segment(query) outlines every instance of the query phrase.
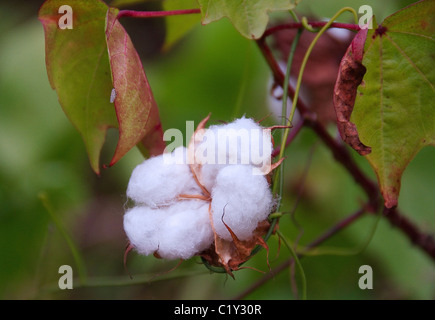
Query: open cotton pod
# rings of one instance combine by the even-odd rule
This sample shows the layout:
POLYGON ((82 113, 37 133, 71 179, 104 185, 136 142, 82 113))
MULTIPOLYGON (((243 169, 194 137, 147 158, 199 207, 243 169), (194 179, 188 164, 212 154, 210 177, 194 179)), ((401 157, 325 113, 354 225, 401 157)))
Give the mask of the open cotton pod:
POLYGON ((131 199, 138 205, 144 205, 153 208, 158 208, 175 202, 180 194, 184 193, 193 194, 198 193, 201 191, 194 179, 186 160, 186 147, 178 147, 170 154, 164 154, 147 159, 133 170, 127 189, 127 197, 131 199))
POLYGON ((267 231, 269 226, 267 219, 274 206, 274 200, 266 176, 276 165, 271 165, 272 141, 269 129, 262 127, 252 119, 243 117, 227 124, 212 126, 206 130, 207 117, 198 126, 187 149, 183 147, 176 148, 173 153, 157 156, 144 161, 134 169, 127 190, 127 196, 135 201, 136 207, 128 210, 124 217, 124 227, 132 247, 139 253, 146 255, 153 254, 158 257, 168 259, 188 259, 196 255, 202 256, 210 265, 222 267, 230 274, 232 270, 237 270, 239 265, 248 260, 254 247, 260 245, 267 247, 262 238, 267 231))
POLYGON ((154 254, 162 258, 169 259, 188 259, 206 249, 213 243, 213 233, 209 222, 208 205, 202 201, 196 200, 183 200, 172 205, 158 209, 154 209, 144 206, 135 207, 127 211, 124 217, 124 227, 131 244, 140 254, 147 255, 154 254))
POLYGON ((216 178, 216 182, 212 191, 212 203, 211 203, 213 223, 214 228, 218 236, 226 240, 232 240, 232 236, 228 229, 229 227, 239 240, 249 240, 252 236, 259 222, 266 220, 273 206, 273 200, 271 192, 265 176, 253 174, 252 167, 248 165, 229 165, 221 170, 216 178))

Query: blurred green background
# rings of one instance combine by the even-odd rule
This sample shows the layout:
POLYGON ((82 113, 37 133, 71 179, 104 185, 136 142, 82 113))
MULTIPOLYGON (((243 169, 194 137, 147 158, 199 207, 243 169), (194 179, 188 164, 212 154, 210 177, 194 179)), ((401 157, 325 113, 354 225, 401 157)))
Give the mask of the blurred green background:
MULTIPOLYGON (((81 138, 64 114, 49 84, 45 68, 44 36, 42 26, 37 19, 37 10, 43 1, 16 1, 0 3, 0 295, 2 299, 218 299, 237 297, 242 294, 246 299, 293 299, 288 269, 245 296, 244 292, 263 277, 261 273, 247 269, 235 272, 236 281, 222 274, 210 274, 197 258, 185 262, 175 271, 168 272, 178 261, 165 261, 130 253, 127 266, 134 278, 131 282, 123 266, 123 257, 126 241, 122 221, 126 200, 125 192, 131 171, 143 160, 138 150, 132 150, 120 162, 97 177, 91 170, 81 138), (71 265, 77 277, 77 267, 67 244, 39 198, 40 194, 45 194, 53 212, 76 244, 83 258, 90 287, 82 287, 76 278, 73 290, 58 290, 59 266, 66 264, 71 265), (118 279, 118 286, 103 286, 118 279)), ((144 66, 159 107, 163 128, 178 128, 183 131, 187 120, 199 121, 212 111, 212 122, 229 121, 242 114, 259 119, 267 117, 270 73, 255 44, 241 37, 226 19, 207 26, 197 25, 185 39, 163 53, 159 50, 164 43, 165 24, 163 19, 125 22, 144 60, 144 66)), ((369 246, 360 254, 347 256, 331 255, 306 257, 301 260, 307 279, 308 299, 435 299, 435 263, 418 249, 413 247, 400 231, 391 227, 387 221, 381 220, 369 246), (361 290, 358 286, 360 265, 371 265, 374 273, 374 290, 361 290)), ((304 230, 300 243, 305 244, 346 216, 357 210, 365 200, 365 195, 317 139, 310 130, 304 129, 288 150, 285 164, 284 209, 290 211, 297 198, 299 187, 304 183, 304 191, 295 217, 304 230), (309 160, 311 164, 305 182, 301 178, 309 160), (314 144, 314 154, 309 156, 314 144)), ((427 232, 435 230, 434 168, 435 148, 426 148, 419 153, 404 173, 399 203, 401 210, 427 232)), ((330 18, 342 6, 371 5, 378 21, 413 1, 343 1, 303 0, 296 12, 330 18)), ((367 215, 329 240, 324 245, 345 248, 356 248, 366 241, 377 219, 367 215)), ((288 250, 274 236, 269 241, 271 267, 276 267, 289 258, 288 250)), ((280 220, 280 230, 293 241, 299 232, 288 215, 280 220)), ((107 143, 102 155, 102 161, 107 164, 116 145, 117 133, 109 130, 107 143)), ((267 272, 266 254, 264 250, 246 264, 267 272)), ((374 180, 374 175, 365 160, 355 155, 355 159, 374 180)), ((148 9, 161 9, 157 1, 147 1, 148 9)))

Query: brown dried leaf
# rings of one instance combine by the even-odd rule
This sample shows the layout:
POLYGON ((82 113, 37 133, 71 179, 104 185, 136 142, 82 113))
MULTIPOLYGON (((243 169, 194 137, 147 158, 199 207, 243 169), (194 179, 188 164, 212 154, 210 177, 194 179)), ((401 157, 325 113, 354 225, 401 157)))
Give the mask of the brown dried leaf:
POLYGON ((355 37, 351 44, 348 48, 341 62, 339 72, 335 86, 333 98, 337 119, 337 126, 343 140, 361 155, 366 155, 371 152, 371 148, 365 145, 360 141, 357 129, 354 123, 350 122, 351 117, 357 93, 357 89, 361 82, 367 69, 362 64, 363 49, 368 29, 362 29, 355 37))

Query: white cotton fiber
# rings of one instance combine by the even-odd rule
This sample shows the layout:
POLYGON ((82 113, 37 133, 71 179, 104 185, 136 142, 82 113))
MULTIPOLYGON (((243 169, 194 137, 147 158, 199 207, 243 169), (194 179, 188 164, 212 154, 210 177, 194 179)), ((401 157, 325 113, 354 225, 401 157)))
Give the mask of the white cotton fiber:
POLYGON ((139 206, 128 210, 124 216, 124 229, 130 242, 140 254, 146 255, 153 254, 158 248, 159 243, 160 227, 164 217, 159 210, 154 209, 147 207, 139 206))
POLYGON ((249 164, 257 166, 264 162, 270 162, 270 158, 273 146, 271 140, 270 131, 263 128, 252 119, 243 117, 231 123, 223 125, 214 125, 205 131, 202 143, 199 143, 195 152, 195 160, 200 164, 249 164))
POLYGON ((211 246, 213 239, 213 233, 209 219, 208 203, 198 200, 182 200, 170 206, 159 209, 154 209, 143 206, 136 207, 128 210, 124 216, 124 228, 128 238, 138 253, 145 255, 153 254, 155 252, 161 257, 167 259, 188 259, 211 246))
POLYGON ((222 169, 217 176, 215 184, 212 190, 212 210, 213 222, 216 233, 222 238, 228 240, 232 240, 231 235, 223 223, 222 219, 240 240, 246 240, 250 239, 259 222, 265 220, 271 211, 273 204, 273 198, 265 176, 252 174, 252 166, 246 165, 229 165, 222 169))
POLYGON ((201 166, 200 173, 200 180, 204 187, 210 192, 215 184, 216 178, 220 170, 225 167, 225 165, 209 164, 205 164, 201 166))
POLYGON ((229 124, 221 125, 214 125, 205 131, 202 141, 196 145, 195 156, 195 162, 202 165, 200 177, 202 184, 210 191, 215 182, 218 172, 224 167, 228 165, 240 164, 253 165, 255 174, 263 174, 268 173, 271 163, 271 155, 273 148, 270 130, 263 128, 252 119, 243 117, 229 124))
POLYGON ((148 159, 134 169, 127 188, 127 196, 135 201, 136 207, 128 210, 124 217, 124 228, 128 238, 139 254, 148 255, 155 253, 166 259, 188 259, 211 247, 214 242, 213 221, 214 230, 219 237, 231 241, 232 237, 223 223, 222 218, 240 240, 250 240, 259 222, 266 220, 273 206, 273 198, 265 175, 253 172, 260 166, 270 164, 272 146, 270 131, 259 126, 254 120, 243 117, 229 124, 212 126, 205 133, 205 139, 195 144, 195 166, 199 180, 210 193, 211 199, 207 198, 194 178, 186 158, 187 151, 185 147, 180 147, 169 153, 148 159), (204 157, 197 157, 198 148, 204 157))
POLYGON ((206 249, 210 247, 213 242, 214 237, 209 218, 209 203, 199 200, 183 200, 162 210, 165 217, 160 229, 161 235, 159 241, 159 246, 158 253, 162 258, 171 259, 188 259, 206 249))
POLYGON ((200 194, 200 189, 194 179, 186 160, 186 147, 178 147, 172 154, 156 156, 146 160, 134 169, 129 182, 127 190, 127 196, 133 200, 138 204, 146 205, 153 208, 168 205, 175 201, 180 194, 200 194))

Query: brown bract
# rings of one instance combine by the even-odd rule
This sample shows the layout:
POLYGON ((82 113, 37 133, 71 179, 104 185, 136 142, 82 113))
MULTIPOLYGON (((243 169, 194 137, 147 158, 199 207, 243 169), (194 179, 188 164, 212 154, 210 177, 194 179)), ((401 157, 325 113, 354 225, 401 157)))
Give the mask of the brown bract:
MULTIPOLYGON (((232 230, 224 223, 232 237, 232 241, 230 241, 220 238, 214 230, 215 240, 214 244, 207 250, 201 253, 200 256, 204 258, 210 265, 224 268, 227 273, 234 278, 232 271, 235 271, 241 269, 240 265, 250 259, 253 249, 258 245, 260 245, 268 251, 268 247, 263 237, 268 231, 270 227, 270 223, 266 220, 259 223, 257 227, 254 231, 251 239, 244 241, 239 240, 232 230)), ((210 217, 211 215, 211 207, 210 209, 210 217)), ((210 221, 212 222, 211 216, 210 221)))

